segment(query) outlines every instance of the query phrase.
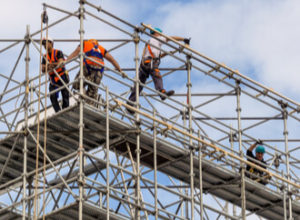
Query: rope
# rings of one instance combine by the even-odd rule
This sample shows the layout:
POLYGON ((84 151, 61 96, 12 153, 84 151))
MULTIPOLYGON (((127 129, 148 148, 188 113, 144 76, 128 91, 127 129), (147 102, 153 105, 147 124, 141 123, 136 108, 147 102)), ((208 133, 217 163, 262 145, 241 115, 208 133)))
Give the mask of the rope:
MULTIPOLYGON (((46 158, 47 140, 47 85, 48 81, 47 72, 47 66, 46 64, 45 77, 45 100, 44 123, 44 145, 43 164, 43 211, 42 209, 43 215, 43 220, 45 220, 45 210, 46 198, 45 194, 46 178, 46 158)), ((43 22, 46 23, 46 39, 48 39, 48 18, 45 8, 42 17, 43 15, 43 22)), ((47 48, 46 49, 46 53, 48 53, 47 48)), ((47 62, 49 61, 46 58, 47 62)), ((46 45, 48 45, 47 43, 46 45)))
POLYGON ((34 191, 35 196, 34 197, 34 211, 33 216, 34 220, 38 219, 37 218, 37 210, 38 196, 37 198, 38 190, 38 173, 39 163, 38 165, 39 159, 39 144, 40 118, 40 109, 41 87, 41 76, 42 64, 41 66, 42 58, 42 41, 43 27, 43 23, 41 19, 41 25, 40 44, 40 55, 39 74, 39 85, 38 102, 37 121, 37 135, 36 154, 36 170, 35 174, 34 191))
MULTIPOLYGON (((38 202, 39 204, 38 195, 38 179, 39 157, 39 146, 40 124, 40 118, 41 86, 42 64, 42 47, 43 27, 43 23, 46 23, 46 39, 48 39, 48 17, 45 8, 41 16, 41 25, 40 46, 40 52, 39 73, 39 85, 38 102, 37 123, 37 134, 36 155, 36 163, 35 184, 35 188, 34 193, 35 191, 34 202, 34 215, 33 213, 34 220, 36 220, 38 216, 38 202)), ((44 214, 45 200, 45 166, 46 162, 45 158, 46 150, 45 152, 46 146, 46 134, 47 130, 46 129, 47 123, 46 119, 47 109, 47 68, 48 61, 49 60, 45 59, 46 63, 45 74, 45 105, 44 126, 44 164, 43 171, 44 169, 43 175, 44 179, 43 192, 43 219, 45 218, 44 214)), ((46 42, 46 54, 48 47, 47 49, 48 45, 46 42)))

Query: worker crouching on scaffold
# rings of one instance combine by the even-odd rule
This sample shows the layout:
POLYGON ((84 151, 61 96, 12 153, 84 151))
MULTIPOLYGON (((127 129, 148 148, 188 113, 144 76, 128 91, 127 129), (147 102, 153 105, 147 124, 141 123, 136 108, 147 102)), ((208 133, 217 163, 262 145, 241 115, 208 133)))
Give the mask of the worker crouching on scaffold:
MULTIPOLYGON (((83 74, 85 78, 95 84, 100 85, 101 80, 103 75, 104 67, 104 58, 110 62, 114 66, 116 70, 122 73, 122 71, 118 63, 108 51, 99 44, 97 40, 93 39, 83 40, 83 51, 86 56, 98 62, 98 63, 92 61, 84 57, 83 65, 84 63, 83 70, 83 74)), ((98 87, 85 82, 84 87, 88 86, 86 91, 84 91, 87 96, 93 99, 97 99, 98 95, 98 87)), ((80 51, 80 44, 70 55, 67 60, 70 60, 79 55, 80 51)), ((73 86, 74 89, 79 90, 80 86, 79 80, 80 70, 74 79, 77 79, 73 86)), ((85 101, 90 104, 94 104, 94 102, 90 100, 85 101)))
MULTIPOLYGON (((158 28, 155 28, 156 31, 151 30, 150 33, 153 37, 152 36, 146 45, 143 52, 142 59, 139 69, 139 78, 140 82, 144 84, 149 76, 150 74, 152 78, 156 89, 157 90, 165 95, 160 95, 161 100, 165 100, 167 96, 170 96, 174 94, 174 90, 167 91, 164 89, 162 77, 160 73, 159 67, 161 58, 167 54, 161 54, 161 48, 163 42, 168 42, 169 40, 162 36, 160 33, 162 33, 162 30, 158 28)), ((136 102, 136 84, 132 89, 132 91, 129 97, 130 102, 126 103, 132 106, 134 105, 131 102, 136 102)), ((190 39, 174 36, 170 36, 175 40, 182 41, 186 44, 190 44, 190 39)), ((142 85, 139 85, 139 93, 142 91, 143 87, 142 85)), ((128 112, 132 114, 134 113, 131 109, 127 109, 128 112)))
MULTIPOLYGON (((62 107, 63 109, 68 107, 69 105, 69 93, 67 88, 62 86, 64 86, 62 82, 59 78, 55 73, 54 70, 55 70, 62 80, 67 84, 69 83, 69 77, 67 72, 63 63, 64 61, 64 56, 62 52, 62 51, 53 48, 54 44, 54 42, 52 38, 48 37, 48 39, 44 38, 42 40, 42 44, 46 50, 46 54, 43 55, 42 66, 42 71, 45 72, 46 70, 46 63, 47 65, 47 70, 49 73, 49 77, 50 81, 49 88, 50 93, 55 90, 59 88, 63 87, 60 91, 61 91, 62 97, 62 107)), ((50 99, 55 112, 57 112, 61 110, 61 108, 58 101, 59 91, 57 91, 57 92, 50 94, 50 99)))
MULTIPOLYGON (((253 144, 247 149, 247 153, 248 161, 249 161, 265 169, 266 169, 267 165, 264 159, 265 148, 261 140, 259 140, 253 144), (255 147, 255 156, 254 156, 252 151, 254 150, 255 147)), ((269 182, 270 176, 266 173, 249 165, 247 165, 246 170, 246 176, 252 179, 253 180, 265 185, 269 182)))

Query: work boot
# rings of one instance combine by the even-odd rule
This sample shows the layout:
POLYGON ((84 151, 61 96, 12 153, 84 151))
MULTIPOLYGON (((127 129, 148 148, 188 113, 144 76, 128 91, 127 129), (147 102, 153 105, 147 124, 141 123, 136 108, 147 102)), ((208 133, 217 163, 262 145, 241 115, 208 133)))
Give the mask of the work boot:
MULTIPOLYGON (((126 108, 126 110, 129 114, 133 115, 135 112, 132 110, 128 108, 126 108)), ((131 105, 129 106, 134 106, 132 103, 128 102, 125 104, 131 105)))
POLYGON ((164 94, 165 94, 165 96, 161 95, 160 96, 161 100, 165 100, 167 95, 168 97, 174 94, 175 93, 174 90, 167 91, 163 90, 160 91, 164 94))

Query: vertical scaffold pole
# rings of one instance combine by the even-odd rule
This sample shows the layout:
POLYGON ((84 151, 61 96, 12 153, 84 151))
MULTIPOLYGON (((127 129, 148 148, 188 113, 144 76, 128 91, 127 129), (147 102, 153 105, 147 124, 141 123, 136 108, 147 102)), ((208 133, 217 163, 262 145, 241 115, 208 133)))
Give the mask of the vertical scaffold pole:
POLYGON ((106 212, 107 212, 106 219, 109 220, 110 216, 109 210, 110 206, 110 196, 109 179, 109 165, 110 161, 109 156, 109 143, 110 145, 109 136, 110 136, 109 133, 109 96, 108 87, 106 87, 106 185, 106 199, 107 203, 106 212))
MULTIPOLYGON (((140 220, 140 116, 137 112, 136 117, 136 130, 137 128, 136 137, 136 186, 135 193, 136 199, 135 218, 136 220, 140 220)), ((138 46, 140 39, 138 34, 138 30, 136 28, 133 38, 135 45, 135 59, 134 57, 135 62, 136 82, 136 101, 137 105, 136 108, 139 109, 139 50, 138 46)))
MULTIPOLYGON (((232 129, 232 125, 230 125, 230 129, 231 127, 230 132, 230 139, 231 151, 234 152, 234 146, 233 142, 234 140, 232 129)), ((233 216, 236 217, 236 206, 232 204, 232 208, 233 216)), ((233 163, 233 160, 230 161, 233 163)), ((231 168, 234 170, 234 167, 231 168)))
MULTIPOLYGON (((202 143, 199 142, 199 146, 197 147, 199 147, 198 151, 199 149, 198 155, 199 159, 198 157, 199 163, 199 181, 200 197, 200 220, 203 220, 204 219, 203 214, 204 210, 203 205, 203 190, 202 173, 202 143)), ((199 139, 201 137, 200 135, 200 131, 198 131, 198 135, 199 139)))
POLYGON ((80 15, 80 27, 79 31, 80 37, 80 73, 79 80, 80 86, 80 90, 79 109, 80 107, 79 114, 79 144, 79 150, 78 148, 79 154, 79 174, 78 178, 79 192, 79 212, 78 214, 79 220, 83 220, 83 215, 82 217, 83 211, 84 190, 83 187, 84 182, 83 165, 83 155, 84 151, 83 144, 83 126, 84 128, 83 119, 83 95, 84 93, 83 88, 84 90, 83 83, 83 43, 84 31, 83 26, 84 12, 84 8, 83 3, 84 5, 84 0, 80 0, 79 17, 80 15))
MULTIPOLYGON (((23 152, 24 156, 23 163, 23 191, 22 212, 22 220, 28 219, 26 217, 26 209, 27 195, 26 191, 27 179, 27 143, 28 123, 28 109, 29 105, 28 101, 29 95, 29 65, 30 59, 29 54, 29 50, 30 38, 29 40, 30 27, 28 24, 26 30, 26 35, 25 39, 26 47, 25 68, 25 100, 24 113, 25 127, 24 132, 25 130, 24 139, 24 147, 23 152)), ((28 214, 30 211, 32 210, 28 210, 28 214)))
MULTIPOLYGON (((157 220, 158 218, 158 208, 157 193, 158 195, 157 186, 157 142, 156 144, 157 138, 157 134, 156 123, 153 119, 153 148, 154 148, 153 152, 154 170, 154 185, 155 207, 155 219, 157 220)), ((156 113, 155 108, 153 112, 153 116, 154 118, 156 117, 156 113)))
MULTIPOLYGON (((184 218, 184 217, 188 219, 188 202, 186 199, 182 201, 181 208, 181 217, 184 218)), ((186 128, 187 126, 186 122, 187 116, 187 110, 185 106, 183 108, 183 112, 182 116, 183 120, 183 127, 186 128)), ((185 194, 188 198, 188 188, 184 188, 182 187, 182 189, 180 189, 180 193, 185 193, 185 194)), ((180 181, 180 186, 184 186, 183 185, 183 183, 184 182, 180 181)), ((183 137, 186 138, 186 136, 183 137)))
MULTIPOLYGON (((188 90, 187 97, 188 112, 189 118, 189 132, 192 136, 192 110, 191 93, 191 89, 192 85, 191 80, 191 65, 190 56, 187 56, 186 58, 187 78, 187 92, 188 90)), ((190 187, 191 207, 191 220, 194 220, 194 168, 193 170, 194 162, 194 150, 192 138, 189 139, 190 155, 190 187)))
MULTIPOLYGON (((283 201, 284 215, 284 220, 287 220, 287 212, 286 207, 287 209, 286 204, 286 192, 284 188, 283 195, 283 201)), ((284 181, 283 184, 284 186, 284 181)))
MULTIPOLYGON (((242 147, 242 139, 241 120, 241 114, 240 97, 241 93, 240 82, 238 79, 236 82, 236 91, 237 103, 237 107, 236 112, 237 110, 238 124, 238 131, 239 149, 239 153, 241 158, 244 158, 244 155, 242 147)), ((241 169, 240 173, 241 179, 241 215, 243 220, 246 220, 246 204, 245 185, 245 170, 244 163, 241 162, 240 165, 241 169)))
MULTIPOLYGON (((284 129, 283 133, 285 141, 285 148, 286 166, 287 178, 290 182, 290 172, 289 157, 288 140, 288 134, 287 123, 288 113, 286 109, 286 107, 283 103, 282 107, 283 109, 282 115, 283 114, 284 129)), ((288 203, 289 213, 289 220, 291 220, 293 219, 292 214, 292 203, 291 192, 291 188, 290 184, 287 184, 288 203)))

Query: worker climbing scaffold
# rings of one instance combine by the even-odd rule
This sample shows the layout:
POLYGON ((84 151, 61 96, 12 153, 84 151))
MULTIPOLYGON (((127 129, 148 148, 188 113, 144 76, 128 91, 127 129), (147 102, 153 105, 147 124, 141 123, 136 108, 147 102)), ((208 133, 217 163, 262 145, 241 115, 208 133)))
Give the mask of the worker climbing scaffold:
MULTIPOLYGON (((83 51, 86 57, 84 59, 83 74, 85 78, 95 84, 99 85, 101 81, 103 75, 104 67, 104 58, 110 62, 114 66, 116 70, 122 73, 122 71, 118 63, 111 54, 94 39, 83 40, 83 51)), ((85 94, 89 97, 93 99, 97 99, 98 93, 98 87, 94 85, 88 83, 84 83, 84 87, 88 86, 85 94)), ((70 55, 67 60, 68 61, 74 58, 79 55, 80 51, 80 44, 70 55)), ((77 81, 74 83, 73 87, 75 90, 79 90, 80 86, 78 78, 79 78, 80 72, 76 76, 77 81)), ((88 99, 86 103, 93 104, 94 102, 88 99)))
MULTIPOLYGON (((161 51, 162 44, 169 41, 169 40, 162 36, 161 37, 162 30, 159 28, 154 28, 155 31, 151 30, 150 33, 152 36, 146 45, 143 52, 142 59, 139 69, 139 78, 140 82, 144 84, 149 76, 151 75, 155 86, 155 89, 160 92, 160 99, 165 100, 167 96, 170 96, 174 94, 174 90, 167 91, 164 89, 162 77, 160 73, 159 67, 161 58, 167 54, 162 54, 161 51)), ((132 89, 132 91, 130 95, 128 104, 132 106, 136 99, 136 84, 132 89)), ((191 39, 174 36, 170 36, 175 40, 179 41, 183 41, 184 43, 189 45, 191 39)), ((143 87, 142 85, 139 85, 139 93, 142 91, 143 87)), ((129 113, 134 114, 133 110, 127 109, 129 113)))
MULTIPOLYGON (((62 81, 60 80, 63 80, 66 84, 69 83, 69 77, 64 65, 64 56, 61 50, 58 50, 53 48, 54 44, 54 42, 52 38, 48 37, 47 39, 45 38, 42 39, 42 44, 45 48, 46 50, 46 54, 44 54, 42 62, 42 71, 44 72, 49 71, 50 84, 49 85, 49 91, 51 92, 55 90, 64 86, 62 81), (60 78, 55 74, 55 70, 60 77, 60 78)), ((58 91, 51 94, 50 95, 50 99, 55 112, 57 112, 61 110, 61 108, 58 101, 59 91, 58 91)), ((65 87, 60 90, 62 95, 62 107, 63 109, 69 106, 69 93, 66 87, 65 87)))
MULTIPOLYGON (((249 161, 265 169, 266 169, 267 165, 267 164, 264 159, 265 147, 263 146, 263 142, 260 140, 259 140, 253 144, 247 149, 247 153, 248 161, 249 161), (255 148, 255 157, 252 152, 255 148)), ((264 185, 267 184, 270 178, 270 176, 262 171, 253 167, 249 165, 247 165, 246 171, 246 176, 264 185)))

